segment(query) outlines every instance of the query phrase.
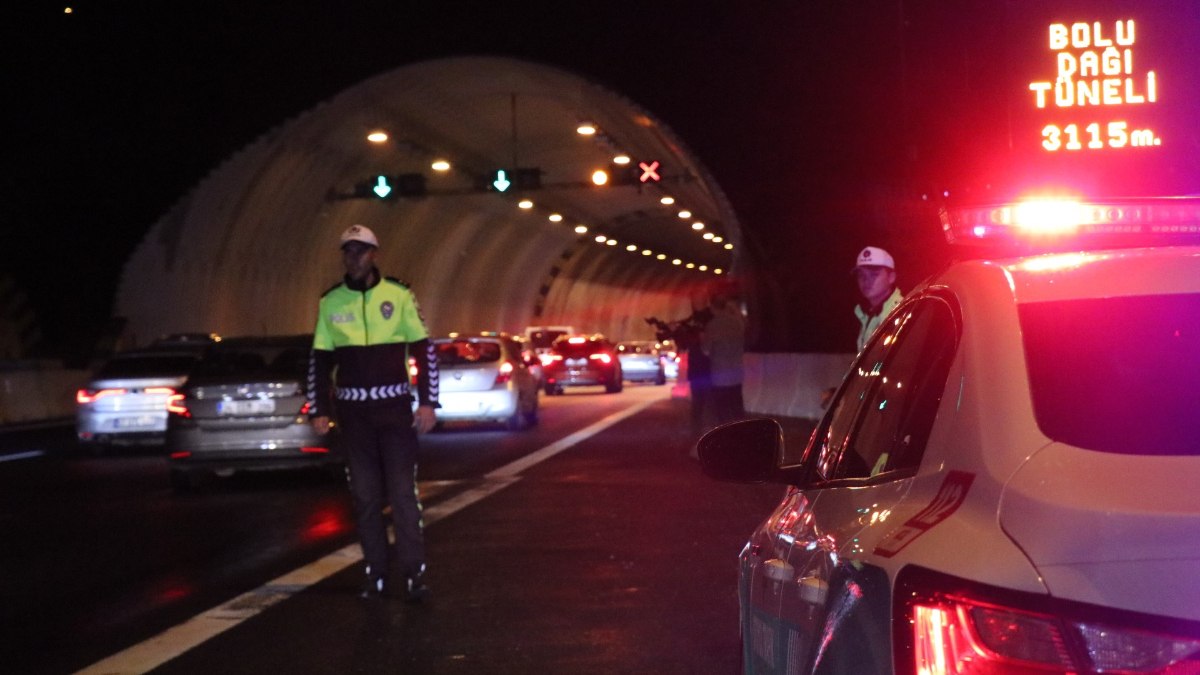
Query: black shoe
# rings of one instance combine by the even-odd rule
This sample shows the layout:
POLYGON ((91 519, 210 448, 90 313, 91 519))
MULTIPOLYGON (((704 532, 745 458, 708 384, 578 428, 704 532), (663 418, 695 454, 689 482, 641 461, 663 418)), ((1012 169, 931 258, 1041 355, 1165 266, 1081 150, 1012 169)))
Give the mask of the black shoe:
POLYGON ((379 599, 384 597, 386 585, 384 578, 380 577, 367 577, 362 591, 359 596, 364 599, 379 599))
POLYGON ((420 603, 425 601, 429 597, 431 593, 430 589, 425 580, 426 572, 425 566, 421 565, 418 571, 409 575, 406 579, 406 586, 405 601, 411 603, 420 603))

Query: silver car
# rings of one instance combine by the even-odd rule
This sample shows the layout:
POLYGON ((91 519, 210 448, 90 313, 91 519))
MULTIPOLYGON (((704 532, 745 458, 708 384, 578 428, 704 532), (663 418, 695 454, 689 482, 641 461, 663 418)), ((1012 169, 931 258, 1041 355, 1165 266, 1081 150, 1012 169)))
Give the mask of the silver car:
POLYGON ((522 345, 511 336, 503 333, 485 333, 468 336, 454 334, 433 341, 439 362, 440 384, 438 420, 448 422, 462 421, 503 423, 511 430, 522 430, 538 423, 538 379, 530 367, 530 360, 537 359, 533 355, 523 356, 522 345))
POLYGON ((306 335, 278 337, 230 338, 212 346, 195 366, 186 386, 171 398, 165 446, 174 488, 184 490, 197 487, 212 476, 227 477, 238 471, 320 467, 329 469, 334 475, 343 475, 344 459, 336 444, 336 432, 328 436, 318 436, 309 423, 305 387, 312 336, 306 335))
POLYGON ((620 343, 617 347, 617 354, 622 368, 624 380, 632 382, 652 382, 656 385, 664 385, 667 378, 664 359, 660 352, 658 343, 651 341, 629 341, 620 343))
POLYGON ((76 392, 76 422, 77 438, 81 446, 97 454, 114 445, 156 445, 162 443, 167 426, 167 402, 186 381, 189 372, 199 357, 198 351, 149 350, 121 353, 113 357, 92 376, 87 385, 76 392))

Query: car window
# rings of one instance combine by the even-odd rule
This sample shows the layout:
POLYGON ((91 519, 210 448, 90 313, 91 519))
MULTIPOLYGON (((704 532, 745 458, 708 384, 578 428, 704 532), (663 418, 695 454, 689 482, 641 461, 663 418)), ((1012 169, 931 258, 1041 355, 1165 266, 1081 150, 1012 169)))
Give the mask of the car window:
POLYGON ((1169 295, 1114 297, 1023 304, 1018 308, 1034 410, 1039 428, 1051 439, 1082 448, 1113 453, 1145 455, 1200 455, 1200 426, 1191 422, 1200 406, 1200 294, 1169 295))
POLYGON ((585 357, 598 352, 604 351, 608 345, 601 341, 587 341, 580 343, 571 343, 564 340, 557 342, 554 346, 554 351, 562 355, 567 358, 574 358, 585 357))
POLYGON ((834 473, 836 478, 859 478, 875 476, 890 471, 915 468, 919 463, 935 418, 955 351, 957 333, 953 314, 946 301, 934 297, 920 300, 903 320, 863 403, 858 421, 834 473))
POLYGON ((892 321, 881 324, 873 340, 853 364, 842 389, 834 400, 822 426, 818 428, 814 446, 816 469, 821 477, 831 478, 848 441, 860 408, 882 367, 882 361, 888 350, 899 327, 910 312, 905 310, 892 321))
POLYGON ((209 378, 239 377, 244 378, 279 378, 304 379, 308 366, 309 348, 301 343, 289 344, 265 341, 246 343, 222 342, 211 347, 197 364, 192 373, 193 381, 209 378))
POLYGON ((566 334, 566 331, 558 330, 545 330, 541 331, 534 331, 529 334, 529 338, 531 343, 534 347, 543 349, 550 348, 556 339, 566 334))
POLYGON ((919 462, 931 429, 957 343, 957 332, 953 312, 945 300, 929 297, 908 306, 880 328, 852 369, 842 390, 831 406, 831 411, 815 437, 814 455, 818 474, 825 479, 864 478, 885 472, 915 467, 919 462))
POLYGON ((196 356, 164 353, 166 354, 145 354, 115 357, 105 364, 96 374, 96 379, 107 379, 131 377, 146 377, 175 376, 186 375, 191 369, 196 360, 196 356))
POLYGON ((493 363, 501 359, 501 348, 498 342, 490 341, 453 340, 436 343, 435 350, 440 365, 456 365, 486 363, 493 363))

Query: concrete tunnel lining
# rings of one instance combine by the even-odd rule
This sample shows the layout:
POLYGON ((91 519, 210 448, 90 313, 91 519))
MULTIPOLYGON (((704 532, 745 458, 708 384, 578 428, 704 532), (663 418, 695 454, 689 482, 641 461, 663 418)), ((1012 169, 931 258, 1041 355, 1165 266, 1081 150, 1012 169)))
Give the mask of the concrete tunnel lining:
POLYGON ((115 305, 139 343, 170 332, 214 331, 225 335, 298 333, 311 330, 317 297, 341 276, 335 237, 355 221, 370 226, 381 236, 380 269, 409 282, 417 291, 431 332, 494 330, 520 331, 526 324, 568 324, 623 340, 652 337, 641 317, 677 318, 691 311, 690 297, 697 286, 720 280, 711 268, 737 273, 742 239, 735 213, 703 165, 667 127, 621 95, 560 69, 506 58, 464 57, 413 64, 370 78, 272 130, 218 166, 153 226, 124 267, 115 305), (654 187, 564 187, 586 179, 590 166, 604 166, 616 151, 661 161, 676 180, 654 187), (527 193, 537 207, 519 210, 510 196, 472 192, 481 174, 511 164, 514 95, 519 165, 540 167, 545 187, 527 193), (425 198, 388 201, 338 198, 371 174, 425 173, 432 193, 425 198), (735 246, 732 253, 703 239, 689 225, 696 218, 735 246), (393 141, 386 147, 368 147, 364 136, 374 128, 388 129, 393 141), (445 156, 456 166, 449 176, 434 175, 427 167, 434 156, 445 156), (585 119, 601 127, 603 139, 580 139, 574 127, 585 119), (666 262, 624 250, 627 242, 669 255, 666 262), (710 266, 708 273, 669 264, 674 257, 710 266), (603 246, 591 240, 597 232, 618 239, 620 246, 603 246), (659 204, 662 193, 677 198, 675 208, 659 204), (679 219, 676 208, 691 209, 694 219, 679 219), (590 228, 584 237, 573 232, 579 222, 590 228), (549 212, 562 213, 563 222, 549 222, 549 212))

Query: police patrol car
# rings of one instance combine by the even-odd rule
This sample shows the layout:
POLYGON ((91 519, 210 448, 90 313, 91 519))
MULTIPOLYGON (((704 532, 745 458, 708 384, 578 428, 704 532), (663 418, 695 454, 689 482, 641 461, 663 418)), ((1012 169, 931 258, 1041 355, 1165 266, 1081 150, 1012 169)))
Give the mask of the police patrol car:
MULTIPOLYGON (((805 449, 785 448, 774 420, 748 420, 716 429, 701 440, 699 452, 706 473, 727 480, 774 481, 789 485, 779 506, 753 534, 740 555, 739 598, 746 673, 1200 673, 1200 365, 1200 245, 1089 250, 958 262, 910 293, 857 358, 805 449)), ((1121 237, 1177 238, 1200 232, 1200 198, 1099 203, 1047 202, 948 212, 942 218, 950 237, 1011 236, 1050 229, 1075 241, 1121 237)))

